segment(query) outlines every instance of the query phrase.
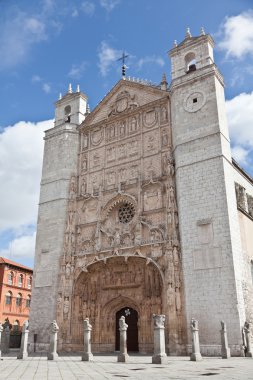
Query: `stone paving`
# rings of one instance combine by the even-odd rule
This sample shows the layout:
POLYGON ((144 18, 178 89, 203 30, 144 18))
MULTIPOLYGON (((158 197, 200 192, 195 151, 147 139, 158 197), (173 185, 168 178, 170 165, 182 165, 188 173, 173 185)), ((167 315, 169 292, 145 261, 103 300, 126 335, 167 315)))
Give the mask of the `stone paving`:
POLYGON ((128 363, 117 363, 117 355, 106 355, 108 356, 94 355, 94 362, 81 362, 81 356, 64 355, 59 357, 58 361, 48 361, 45 356, 33 356, 23 360, 17 360, 13 353, 10 355, 4 356, 0 362, 0 379, 17 380, 74 380, 89 379, 93 380, 110 379, 126 379, 124 378, 146 380, 150 379, 154 380, 195 379, 193 380, 209 377, 215 380, 219 379, 226 380, 253 380, 253 358, 232 358, 225 360, 218 358, 205 358, 200 362, 191 362, 188 357, 168 357, 167 363, 162 365, 151 364, 152 361, 151 356, 131 355, 128 363))

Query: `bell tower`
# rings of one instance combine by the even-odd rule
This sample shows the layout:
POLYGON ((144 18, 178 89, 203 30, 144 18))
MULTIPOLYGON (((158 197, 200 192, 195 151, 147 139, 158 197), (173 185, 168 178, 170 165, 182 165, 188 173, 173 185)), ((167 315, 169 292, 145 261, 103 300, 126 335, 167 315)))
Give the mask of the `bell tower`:
POLYGON ((174 43, 174 47, 170 52, 172 70, 171 95, 171 109, 173 144, 175 159, 177 195, 182 254, 182 261, 184 277, 186 313, 188 327, 192 317, 199 319, 200 337, 203 355, 220 355, 220 320, 227 322, 229 344, 233 347, 231 351, 232 355, 240 355, 241 327, 245 320, 244 302, 242 292, 242 276, 241 272, 242 254, 234 188, 233 171, 228 130, 225 109, 224 85, 222 76, 214 63, 213 52, 214 42, 210 35, 206 35, 202 27, 200 36, 192 37, 188 28, 185 38, 180 44, 174 43))
POLYGON ((79 140, 79 134, 77 128, 85 118, 87 101, 87 97, 81 92, 78 85, 76 93, 72 91, 70 84, 67 93, 55 103, 55 126, 45 132, 44 158, 43 163, 37 229, 37 233, 35 255, 35 266, 36 270, 34 274, 30 318, 30 346, 32 351, 35 343, 40 350, 47 350, 49 343, 49 326, 52 321, 56 319, 57 293, 59 271, 61 258, 63 254, 64 236, 70 185, 75 191, 79 140))

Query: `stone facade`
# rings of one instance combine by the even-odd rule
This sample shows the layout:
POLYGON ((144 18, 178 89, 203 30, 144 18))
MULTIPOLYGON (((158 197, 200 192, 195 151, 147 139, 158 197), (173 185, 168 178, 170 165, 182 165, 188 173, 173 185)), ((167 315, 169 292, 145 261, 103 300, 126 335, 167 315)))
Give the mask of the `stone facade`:
MULTIPOLYGON (((200 323, 200 342, 202 354, 220 354, 220 319, 226 321, 232 354, 240 355, 241 329, 245 321, 245 299, 242 288, 242 265, 243 259, 234 184, 234 167, 232 162, 226 120, 222 77, 213 62, 213 39, 204 33, 199 37, 187 37, 182 43, 171 50, 172 68, 172 81, 169 90, 164 76, 160 86, 124 79, 120 80, 91 113, 86 112, 86 96, 80 92, 72 93, 70 88, 66 95, 56 103, 55 127, 46 133, 36 249, 35 275, 29 335, 36 334, 37 349, 47 349, 49 342, 48 329, 51 320, 56 319, 59 326, 58 350, 83 351, 83 320, 88 317, 92 327, 92 352, 108 352, 116 349, 118 322, 116 315, 119 310, 125 309, 125 316, 133 309, 137 312, 136 329, 138 348, 141 353, 154 352, 152 314, 166 315, 165 330, 166 351, 169 355, 187 353, 190 338, 190 322, 194 315, 200 323)), ((128 339, 134 339, 131 335, 131 326, 128 321, 128 339)), ((31 337, 30 348, 34 344, 31 337)))

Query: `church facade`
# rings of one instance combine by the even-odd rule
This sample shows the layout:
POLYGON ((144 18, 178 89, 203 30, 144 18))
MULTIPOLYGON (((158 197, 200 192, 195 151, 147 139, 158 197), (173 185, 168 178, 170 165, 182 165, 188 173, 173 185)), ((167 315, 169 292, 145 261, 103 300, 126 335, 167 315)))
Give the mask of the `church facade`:
POLYGON ((199 321, 201 352, 206 355, 220 354, 220 320, 226 321, 232 355, 240 355, 242 347, 242 328, 246 320, 253 323, 253 289, 252 280, 253 240, 253 181, 231 158, 229 135, 226 121, 223 79, 213 60, 213 39, 202 31, 200 36, 192 37, 188 31, 184 41, 171 50, 172 81, 169 88, 164 75, 159 86, 124 78, 119 81, 91 113, 87 111, 87 97, 78 89, 74 93, 70 87, 66 95, 56 102, 55 127, 46 131, 37 232, 36 251, 30 323, 30 346, 32 350, 46 350, 49 343, 49 323, 55 319, 60 327, 58 346, 59 351, 81 351, 83 343, 83 320, 88 316, 92 325, 92 348, 94 352, 111 352, 119 349, 118 320, 123 314, 128 324, 128 350, 146 353, 153 351, 153 314, 166 314, 165 331, 167 353, 173 355, 189 353, 191 342, 189 332, 191 317, 199 321))

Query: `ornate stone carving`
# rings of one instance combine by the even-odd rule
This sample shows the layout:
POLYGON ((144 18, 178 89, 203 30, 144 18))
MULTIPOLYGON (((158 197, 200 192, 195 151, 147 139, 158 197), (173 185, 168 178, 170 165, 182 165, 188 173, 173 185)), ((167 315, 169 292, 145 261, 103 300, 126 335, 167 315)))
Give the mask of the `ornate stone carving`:
POLYGON ((136 101, 136 96, 134 95, 131 96, 129 92, 125 91, 121 91, 117 96, 115 102, 111 104, 110 109, 108 116, 108 117, 119 114, 130 109, 134 109, 134 108, 138 107, 138 103, 136 101))
POLYGON ((98 145, 102 142, 103 138, 103 128, 101 127, 94 129, 91 134, 91 141, 93 146, 97 146, 98 145))
POLYGON ((151 109, 143 113, 143 123, 145 127, 150 128, 156 125, 158 117, 157 116, 157 111, 154 107, 154 109, 151 109))

